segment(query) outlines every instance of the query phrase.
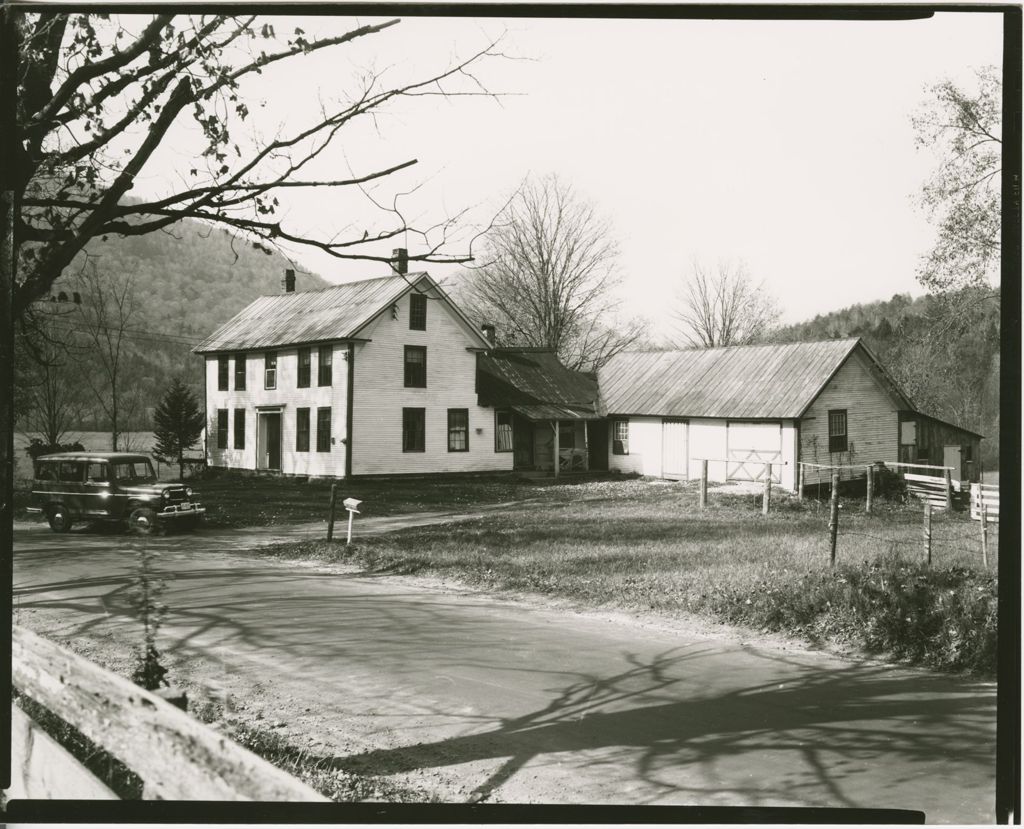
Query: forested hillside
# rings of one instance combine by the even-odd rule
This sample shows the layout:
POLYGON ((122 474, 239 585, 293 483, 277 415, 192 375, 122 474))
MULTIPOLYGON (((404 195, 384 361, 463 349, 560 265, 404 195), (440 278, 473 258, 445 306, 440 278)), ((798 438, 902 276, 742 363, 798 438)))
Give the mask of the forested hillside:
POLYGON ((804 322, 779 328, 770 337, 777 343, 860 336, 903 387, 917 407, 924 412, 984 434, 983 461, 990 470, 998 464, 1000 332, 1000 292, 997 288, 969 290, 939 298, 929 295, 913 299, 908 295, 897 294, 888 300, 850 306, 804 322))

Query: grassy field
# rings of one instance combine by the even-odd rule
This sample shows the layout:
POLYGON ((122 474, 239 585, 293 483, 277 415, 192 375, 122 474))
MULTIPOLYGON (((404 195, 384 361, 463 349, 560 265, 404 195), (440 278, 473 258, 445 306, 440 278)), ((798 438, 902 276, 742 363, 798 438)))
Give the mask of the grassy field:
POLYGON ((925 565, 919 507, 881 504, 871 516, 863 514, 861 501, 843 499, 836 570, 830 567, 826 508, 782 496, 770 517, 760 516, 758 496, 724 496, 712 490, 712 507, 701 513, 693 485, 627 481, 591 491, 583 484, 574 499, 445 526, 414 529, 359 541, 351 548, 319 541, 271 548, 268 554, 295 558, 356 561, 376 571, 441 575, 484 587, 570 599, 586 605, 670 614, 684 612, 800 634, 810 639, 860 641, 875 650, 894 652, 921 639, 944 638, 943 643, 903 648, 902 657, 933 666, 985 671, 989 655, 974 664, 972 655, 988 643, 963 643, 994 622, 995 574, 998 556, 998 529, 990 531, 989 572, 981 566, 979 526, 962 515, 934 514, 932 566, 925 565), (952 625, 942 621, 950 613, 963 619, 952 625))

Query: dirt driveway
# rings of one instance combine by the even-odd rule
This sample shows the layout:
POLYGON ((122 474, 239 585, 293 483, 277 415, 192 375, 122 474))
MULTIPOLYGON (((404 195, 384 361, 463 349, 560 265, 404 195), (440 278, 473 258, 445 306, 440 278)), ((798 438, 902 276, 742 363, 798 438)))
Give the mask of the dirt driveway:
MULTIPOLYGON (((148 540, 169 583, 163 599, 170 607, 160 647, 172 657, 172 671, 237 704, 225 716, 257 718, 340 768, 380 773, 437 793, 446 801, 888 807, 924 810, 930 821, 968 823, 993 821, 995 684, 847 660, 794 647, 775 647, 712 629, 659 627, 614 614, 546 608, 416 579, 368 575, 338 566, 306 566, 244 555, 251 543, 322 530, 309 526, 294 530, 210 531, 148 540)), ((135 541, 127 537, 78 533, 58 537, 41 527, 18 526, 15 537, 15 612, 17 621, 53 638, 109 649, 139 636, 127 599, 135 541)), ((445 516, 417 515, 414 520, 441 521, 445 516)))

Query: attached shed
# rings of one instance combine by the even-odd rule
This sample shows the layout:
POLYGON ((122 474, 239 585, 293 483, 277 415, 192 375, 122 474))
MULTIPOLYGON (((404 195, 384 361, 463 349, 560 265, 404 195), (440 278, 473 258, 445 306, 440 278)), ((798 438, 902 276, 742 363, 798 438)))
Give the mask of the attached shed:
MULTIPOLYGON (((609 468, 680 480, 699 478, 702 460, 707 460, 710 480, 762 480, 768 463, 775 482, 791 490, 796 487, 798 461, 829 465, 864 465, 898 460, 898 412, 914 407, 858 338, 818 342, 658 352, 629 352, 616 355, 600 371, 601 409, 609 418, 609 468)), ((829 471, 821 469, 821 480, 829 480, 829 471)), ((813 467, 807 480, 817 480, 813 467)))
POLYGON ((904 463, 919 463, 927 465, 952 467, 952 480, 975 483, 981 480, 980 445, 983 435, 919 412, 908 410, 899 412, 899 460, 904 463))
POLYGON ((478 357, 478 397, 480 405, 495 408, 496 451, 513 453, 513 468, 517 470, 550 471, 554 473, 607 469, 607 425, 597 410, 597 383, 593 375, 571 370, 562 365, 552 348, 496 348, 478 357))

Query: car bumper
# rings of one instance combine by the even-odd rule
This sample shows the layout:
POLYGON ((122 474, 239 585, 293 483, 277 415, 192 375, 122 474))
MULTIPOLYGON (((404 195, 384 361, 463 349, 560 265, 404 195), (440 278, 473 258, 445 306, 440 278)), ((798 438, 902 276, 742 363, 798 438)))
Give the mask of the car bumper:
POLYGON ((171 520, 194 517, 199 517, 205 515, 206 509, 202 506, 197 504, 192 509, 178 509, 174 507, 168 507, 161 511, 156 513, 158 519, 163 520, 171 520))
POLYGON ((26 512, 32 514, 43 514, 43 509, 38 507, 26 507, 26 512))

